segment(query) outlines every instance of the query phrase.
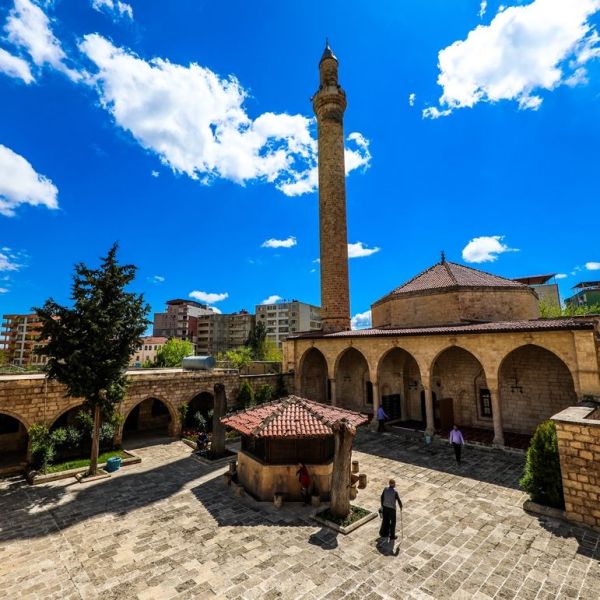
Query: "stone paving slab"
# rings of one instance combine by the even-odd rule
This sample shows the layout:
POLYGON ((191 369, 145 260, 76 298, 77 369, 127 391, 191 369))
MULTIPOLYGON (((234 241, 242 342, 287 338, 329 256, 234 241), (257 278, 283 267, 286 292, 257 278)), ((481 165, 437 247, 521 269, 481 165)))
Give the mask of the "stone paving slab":
POLYGON ((152 599, 342 599, 504 599, 597 598, 600 587, 600 547, 597 534, 547 518, 537 518, 522 511, 524 496, 517 486, 524 458, 484 449, 467 449, 461 468, 453 463, 452 450, 444 446, 424 447, 417 441, 393 435, 360 432, 354 456, 369 479, 367 490, 361 490, 355 503, 376 510, 381 489, 392 475, 405 504, 402 520, 404 537, 396 549, 376 545, 378 520, 372 521, 347 537, 317 525, 309 518, 317 509, 288 504, 282 509, 236 496, 222 484, 224 468, 200 464, 185 444, 175 440, 136 449, 144 462, 119 471, 110 479, 86 484, 55 482, 33 488, 16 479, 0 481, 0 598, 141 600, 152 599))

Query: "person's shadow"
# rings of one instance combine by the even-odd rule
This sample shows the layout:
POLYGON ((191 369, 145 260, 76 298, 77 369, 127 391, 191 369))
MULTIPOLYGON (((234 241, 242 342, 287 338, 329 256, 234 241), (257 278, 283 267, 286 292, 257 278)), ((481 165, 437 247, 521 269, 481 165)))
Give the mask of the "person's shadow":
POLYGON ((338 543, 337 539, 339 533, 323 525, 320 530, 310 535, 308 542, 313 545, 318 546, 325 550, 332 550, 338 547, 338 543))

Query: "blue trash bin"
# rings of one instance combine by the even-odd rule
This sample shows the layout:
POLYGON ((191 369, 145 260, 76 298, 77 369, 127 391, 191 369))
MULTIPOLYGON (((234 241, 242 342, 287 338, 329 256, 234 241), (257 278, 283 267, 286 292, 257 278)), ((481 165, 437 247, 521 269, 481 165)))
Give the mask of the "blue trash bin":
POLYGON ((118 470, 121 466, 122 459, 119 457, 112 457, 107 460, 105 470, 108 472, 113 472, 118 470))

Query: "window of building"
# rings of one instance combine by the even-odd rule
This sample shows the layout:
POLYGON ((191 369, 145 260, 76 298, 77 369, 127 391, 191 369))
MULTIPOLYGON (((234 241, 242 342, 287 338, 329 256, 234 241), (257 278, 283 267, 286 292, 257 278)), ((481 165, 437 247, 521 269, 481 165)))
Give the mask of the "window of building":
POLYGON ((480 416, 486 418, 492 418, 492 411, 491 394, 489 389, 482 388, 479 391, 480 416))

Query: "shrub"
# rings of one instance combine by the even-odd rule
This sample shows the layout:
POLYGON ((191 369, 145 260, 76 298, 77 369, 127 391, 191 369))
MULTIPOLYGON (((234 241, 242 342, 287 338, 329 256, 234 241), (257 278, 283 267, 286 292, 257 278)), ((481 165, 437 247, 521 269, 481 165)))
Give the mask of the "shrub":
POLYGON ((249 382, 244 380, 241 385, 236 398, 237 404, 239 408, 247 408, 255 405, 254 392, 249 382))
POLYGON ((282 373, 278 373, 276 387, 274 397, 277 399, 287 396, 288 392, 284 377, 282 373))
POLYGON ((34 469, 45 472, 47 468, 53 461, 55 453, 54 443, 49 429, 45 425, 33 424, 29 430, 29 436, 31 447, 32 465, 34 469))
POLYGON ((256 404, 263 404, 267 402, 271 401, 273 394, 273 390, 271 384, 264 384, 257 391, 255 396, 256 404))
POLYGON ((555 424, 551 421, 545 421, 538 426, 531 440, 527 454, 527 458, 523 477, 520 481, 521 488, 528 493, 533 501, 544 505, 562 509, 564 505, 564 501, 556 431, 555 424))

